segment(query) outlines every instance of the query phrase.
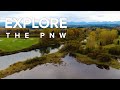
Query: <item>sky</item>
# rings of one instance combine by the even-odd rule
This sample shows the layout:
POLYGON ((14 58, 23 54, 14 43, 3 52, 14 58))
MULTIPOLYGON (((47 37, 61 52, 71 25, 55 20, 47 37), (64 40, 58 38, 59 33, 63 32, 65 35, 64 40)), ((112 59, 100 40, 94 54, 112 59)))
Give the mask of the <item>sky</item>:
POLYGON ((5 20, 6 17, 14 17, 18 18, 23 17, 31 18, 33 17, 37 19, 44 18, 59 18, 57 19, 64 17, 62 18, 67 18, 67 22, 84 22, 82 21, 87 22, 95 22, 110 21, 120 21, 120 11, 0 11, 0 20, 1 22, 5 20))

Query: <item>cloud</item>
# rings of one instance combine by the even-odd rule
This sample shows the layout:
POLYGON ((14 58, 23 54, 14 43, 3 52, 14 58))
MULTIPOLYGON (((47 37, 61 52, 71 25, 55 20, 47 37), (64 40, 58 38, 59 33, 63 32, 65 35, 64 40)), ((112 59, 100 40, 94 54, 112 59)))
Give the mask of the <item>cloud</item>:
POLYGON ((83 21, 87 22, 98 21, 102 22, 100 21, 120 21, 120 11, 0 11, 0 19, 1 21, 5 19, 7 17, 18 17, 16 18, 23 17, 30 17, 39 18, 37 19, 45 17, 48 18, 58 18, 63 17, 67 18, 68 22, 79 22, 83 21))

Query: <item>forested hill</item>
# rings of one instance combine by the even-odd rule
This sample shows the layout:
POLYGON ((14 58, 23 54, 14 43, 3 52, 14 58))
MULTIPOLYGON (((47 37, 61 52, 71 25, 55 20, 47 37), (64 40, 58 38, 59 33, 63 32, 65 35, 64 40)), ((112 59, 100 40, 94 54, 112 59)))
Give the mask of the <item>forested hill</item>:
MULTIPOLYGON (((119 28, 120 26, 120 21, 117 21, 113 22, 67 22, 67 27, 70 28, 84 28, 89 27, 87 28, 91 27, 102 28, 119 28)), ((0 22, 0 27, 6 28, 5 27, 5 22, 0 22)), ((27 28, 32 28, 32 24, 29 24, 28 26, 27 24, 27 28)), ((15 24, 15 22, 13 22, 12 25, 13 27, 15 24)), ((37 22, 36 25, 39 25, 37 22)), ((22 23, 21 24, 22 26, 22 23)))
POLYGON ((82 28, 89 27, 95 27, 99 28, 97 27, 102 28, 109 28, 120 27, 120 21, 116 21, 114 22, 68 22, 68 27, 72 28, 73 27, 77 28, 81 28, 84 27, 82 28))

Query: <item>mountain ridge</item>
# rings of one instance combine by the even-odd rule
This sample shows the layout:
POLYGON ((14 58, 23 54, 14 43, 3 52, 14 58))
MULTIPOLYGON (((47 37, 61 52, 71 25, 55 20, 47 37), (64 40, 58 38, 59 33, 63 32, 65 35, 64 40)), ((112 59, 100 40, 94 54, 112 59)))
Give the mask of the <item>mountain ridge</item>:
MULTIPOLYGON (((96 21, 97 22, 67 22, 67 26, 70 27, 82 27, 95 26, 100 26, 98 27, 103 26, 113 27, 120 26, 120 21, 104 21, 100 22, 96 21)), ((5 27, 5 22, 0 22, 0 27, 6 28, 5 27)), ((26 26, 30 27, 32 26, 32 23, 26 26)), ((15 25, 15 21, 14 23, 13 21, 12 26, 15 25)), ((38 23, 34 23, 37 25, 38 25, 38 23)), ((21 25, 23 24, 21 23, 20 23, 21 25)))

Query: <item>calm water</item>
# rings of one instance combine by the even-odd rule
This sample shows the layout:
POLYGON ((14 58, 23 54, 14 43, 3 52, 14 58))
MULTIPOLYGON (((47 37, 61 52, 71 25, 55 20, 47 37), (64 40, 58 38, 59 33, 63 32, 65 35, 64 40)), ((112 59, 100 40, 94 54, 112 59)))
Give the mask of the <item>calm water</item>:
POLYGON ((2 56, 0 56, 0 70, 7 68, 8 66, 17 62, 26 60, 34 57, 43 55, 47 53, 53 53, 57 51, 59 51, 57 50, 63 46, 64 45, 59 46, 61 45, 56 45, 54 46, 48 47, 46 48, 38 49, 26 52, 22 52, 10 55, 2 56))
POLYGON ((107 66, 92 65, 88 65, 81 63, 77 62, 74 58, 68 55, 61 59, 64 61, 61 65, 55 64, 57 65, 49 64, 50 63, 46 64, 40 65, 30 70, 22 71, 18 73, 16 73, 12 75, 5 77, 5 79, 120 79, 120 70, 114 69, 107 66))
MULTIPOLYGON (((34 68, 33 69, 19 72, 6 77, 3 79, 120 79, 120 70, 115 69, 111 68, 108 66, 92 65, 88 65, 78 62, 77 61, 74 57, 67 55, 63 58, 62 59, 63 63, 59 65, 57 64, 51 64, 49 63, 37 66, 34 68)), ((38 56, 44 55, 45 54, 57 52, 63 45, 56 45, 58 46, 54 46, 40 49, 33 50, 28 52, 23 52, 11 55, 3 56, 0 57, 0 69, 4 69, 8 67, 10 65, 19 61, 24 61, 24 60, 38 56)))

